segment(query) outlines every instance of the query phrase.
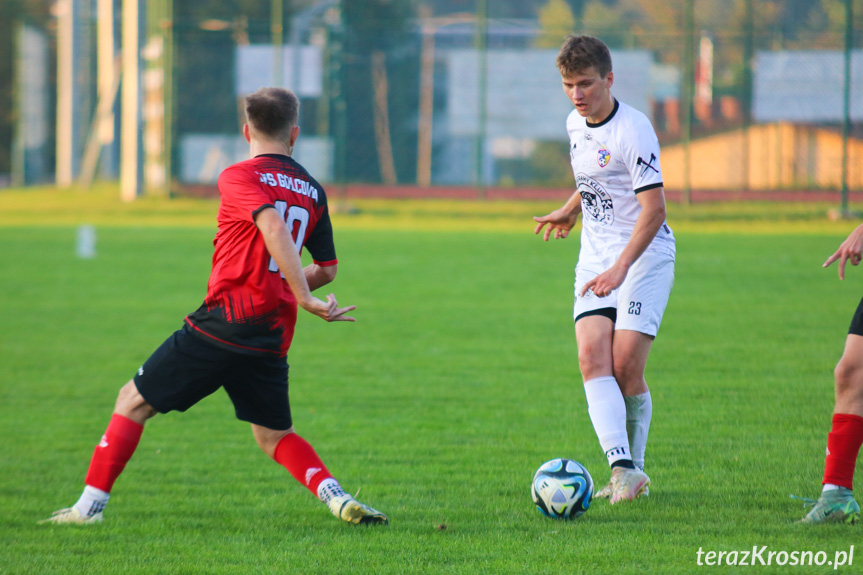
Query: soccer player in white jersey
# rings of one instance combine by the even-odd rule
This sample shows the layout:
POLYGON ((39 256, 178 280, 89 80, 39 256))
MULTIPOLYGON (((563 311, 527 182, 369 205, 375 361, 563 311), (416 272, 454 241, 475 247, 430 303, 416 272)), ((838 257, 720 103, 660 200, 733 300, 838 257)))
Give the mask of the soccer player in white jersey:
POLYGON ((543 240, 566 238, 582 212, 581 246, 575 273, 574 321, 580 371, 583 378, 590 417, 611 469, 611 480, 595 496, 609 498, 612 504, 646 495, 651 481, 644 471, 644 458, 653 405, 644 374, 648 355, 660 325, 674 281, 675 239, 667 224, 658 139, 646 115, 615 99, 611 91, 614 81, 610 52, 603 42, 591 36, 569 36, 556 58, 564 90, 575 108, 568 117, 566 125, 570 140, 570 155, 577 188, 565 205, 545 216, 535 218, 537 235, 545 228, 543 240))

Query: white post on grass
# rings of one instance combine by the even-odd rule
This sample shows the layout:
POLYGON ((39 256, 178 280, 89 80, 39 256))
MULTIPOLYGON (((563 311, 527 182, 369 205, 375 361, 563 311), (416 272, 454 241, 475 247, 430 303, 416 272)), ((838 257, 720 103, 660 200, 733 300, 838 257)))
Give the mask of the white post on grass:
POLYGON ((92 259, 96 257, 96 242, 97 240, 95 226, 89 225, 82 225, 77 228, 76 245, 76 254, 79 259, 92 259))

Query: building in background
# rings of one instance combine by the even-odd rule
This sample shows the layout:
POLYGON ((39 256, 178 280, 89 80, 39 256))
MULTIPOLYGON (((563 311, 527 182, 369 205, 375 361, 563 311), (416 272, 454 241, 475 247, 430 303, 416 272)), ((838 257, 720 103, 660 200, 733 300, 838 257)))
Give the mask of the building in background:
POLYGON ((26 7, 54 6, 45 20, 15 25, 15 81, 1 87, 14 85, 14 136, 6 142, 0 118, 0 154, 9 153, 7 180, 26 183, 55 180, 60 184, 119 177, 122 153, 120 121, 127 109, 125 134, 137 137, 134 198, 145 180, 164 192, 184 193, 194 186, 211 186, 222 168, 246 155, 240 136, 243 95, 264 84, 284 85, 300 94, 302 136, 295 155, 324 180, 341 184, 550 188, 570 187, 564 120, 569 111, 554 63, 556 48, 568 31, 600 35, 612 49, 616 73, 615 94, 650 116, 662 141, 669 189, 862 189, 863 110, 863 0, 816 0, 810 3, 774 2, 769 8, 752 0, 690 0, 659 6, 639 0, 525 0, 520 2, 371 0, 357 4, 334 0, 255 0, 176 2, 169 0, 31 0, 26 7), (138 86, 115 87, 114 101, 105 105, 111 57, 123 56, 122 81, 137 79, 138 86), (120 25, 136 9, 139 37, 133 48, 120 49, 133 27, 120 25))

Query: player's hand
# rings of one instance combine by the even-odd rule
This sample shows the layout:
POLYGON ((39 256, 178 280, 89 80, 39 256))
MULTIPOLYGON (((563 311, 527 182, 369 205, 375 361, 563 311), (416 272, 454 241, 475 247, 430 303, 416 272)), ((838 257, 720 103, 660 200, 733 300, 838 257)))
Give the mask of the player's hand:
POLYGON ((863 223, 850 234, 840 246, 835 253, 830 256, 824 263, 822 267, 826 268, 835 261, 839 260, 838 273, 840 279, 844 279, 846 262, 850 261, 852 265, 859 265, 863 256, 863 223))
POLYGON ((533 218, 537 224, 534 231, 535 234, 539 234, 547 224, 548 225, 543 235, 543 240, 548 241, 553 233, 555 239, 565 239, 569 234, 576 222, 578 213, 572 213, 561 208, 547 215, 533 218))
POLYGON ((308 302, 301 306, 311 313, 329 322, 338 321, 345 321, 353 322, 357 321, 354 317, 343 315, 357 308, 354 305, 340 308, 334 294, 330 294, 326 296, 326 302, 314 297, 308 302))
POLYGON ((618 288, 623 282, 627 274, 628 270, 616 264, 610 268, 584 284, 578 297, 583 297, 588 291, 592 291, 597 297, 607 297, 613 290, 618 288))

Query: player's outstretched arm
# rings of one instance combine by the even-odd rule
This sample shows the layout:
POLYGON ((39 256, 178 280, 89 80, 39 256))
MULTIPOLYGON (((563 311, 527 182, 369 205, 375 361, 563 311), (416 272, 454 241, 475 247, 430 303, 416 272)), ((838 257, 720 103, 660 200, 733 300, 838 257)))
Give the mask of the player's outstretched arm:
POLYGON ((553 233, 555 239, 565 239, 575 225, 578 215, 582 212, 581 203, 581 195, 576 191, 570 198, 564 206, 544 216, 536 217, 533 218, 537 224, 534 231, 535 234, 539 234, 547 224, 542 240, 548 241, 553 233))
POLYGON ((263 237, 268 251, 275 261, 295 296, 299 305, 307 311, 327 321, 356 321, 354 318, 343 314, 356 309, 356 306, 339 307, 335 296, 329 293, 325 302, 313 296, 304 272, 300 257, 287 227, 278 212, 273 208, 265 208, 257 214, 255 222, 263 237))
POLYGON ((827 259, 822 266, 826 268, 835 261, 839 260, 838 269, 838 274, 840 279, 844 279, 846 262, 850 261, 855 266, 859 265, 863 256, 863 224, 861 224, 847 237, 839 247, 836 252, 827 259))

